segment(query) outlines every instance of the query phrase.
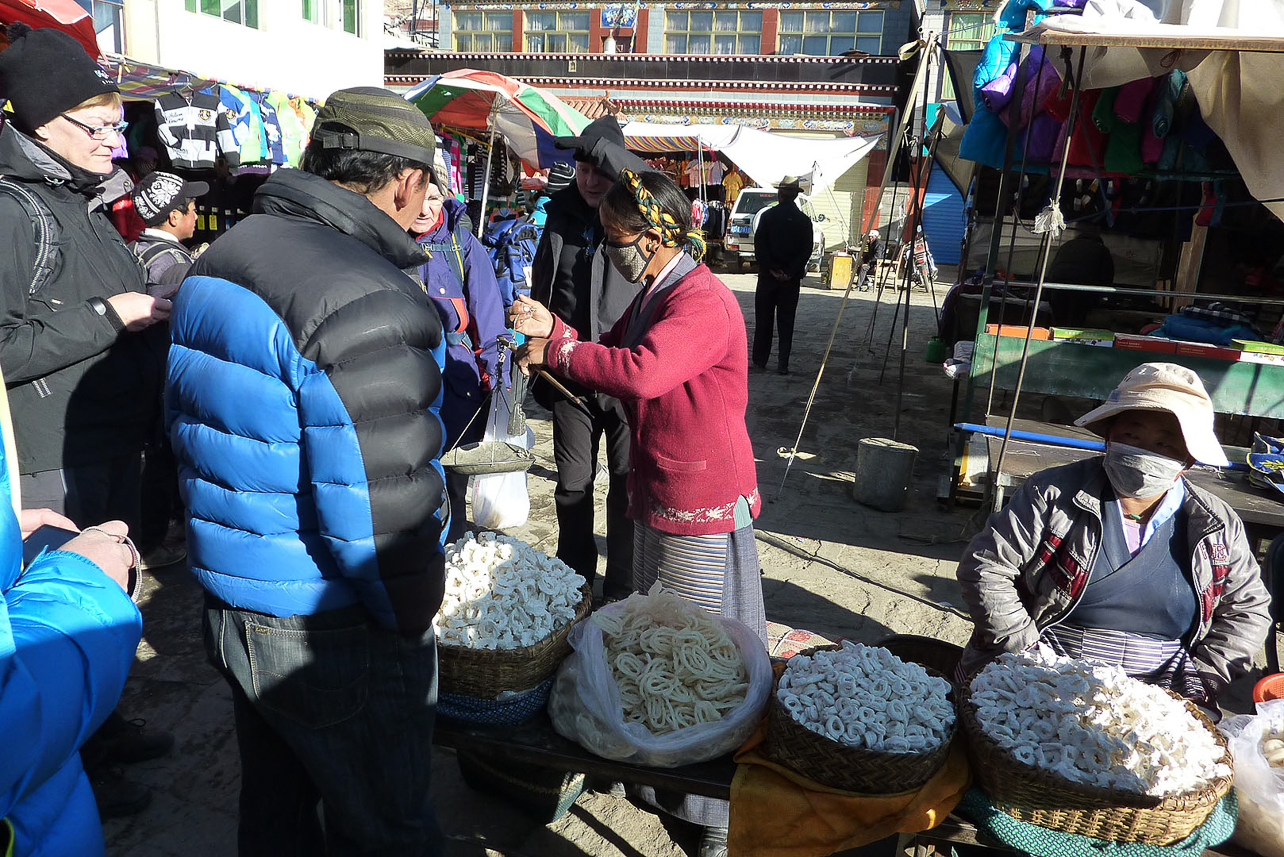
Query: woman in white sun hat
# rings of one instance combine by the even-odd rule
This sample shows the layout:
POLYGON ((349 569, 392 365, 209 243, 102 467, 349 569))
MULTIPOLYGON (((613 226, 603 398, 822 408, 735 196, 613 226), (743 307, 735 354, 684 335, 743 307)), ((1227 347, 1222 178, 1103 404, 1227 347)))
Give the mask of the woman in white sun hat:
POLYGON ((1104 404, 1075 421, 1106 439, 1106 454, 1037 473, 1029 478, 970 544, 956 572, 976 627, 960 665, 960 678, 974 672, 997 654, 1045 645, 1059 654, 1109 663, 1142 680, 1167 687, 1210 708, 1231 680, 1249 669, 1267 634, 1269 598, 1239 518, 1226 503, 1189 482, 1182 474, 1195 462, 1224 466, 1228 461, 1214 433, 1212 402, 1196 372, 1176 364, 1148 362, 1128 373, 1104 404))

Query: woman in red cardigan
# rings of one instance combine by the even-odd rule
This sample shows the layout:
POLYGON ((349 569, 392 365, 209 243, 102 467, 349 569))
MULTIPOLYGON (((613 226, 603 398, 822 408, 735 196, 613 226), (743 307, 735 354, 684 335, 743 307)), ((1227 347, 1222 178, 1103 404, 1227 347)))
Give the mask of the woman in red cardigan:
MULTIPOLYGON (((756 631, 765 644, 766 628, 759 565, 751 523, 760 510, 754 457, 746 426, 748 350, 743 315, 732 292, 698 260, 705 248, 699 233, 690 230, 690 202, 671 179, 659 173, 635 174, 626 169, 599 207, 609 259, 626 278, 642 287, 627 311, 597 343, 578 341, 574 330, 534 301, 521 296, 509 312, 514 329, 530 337, 517 356, 521 369, 542 368, 624 402, 631 425, 629 515, 635 522, 634 589, 645 593, 655 581, 716 614, 734 617, 756 631)), ((728 819, 726 802, 688 796, 672 804, 659 794, 654 802, 677 815, 709 827, 700 855, 716 855, 728 819)))

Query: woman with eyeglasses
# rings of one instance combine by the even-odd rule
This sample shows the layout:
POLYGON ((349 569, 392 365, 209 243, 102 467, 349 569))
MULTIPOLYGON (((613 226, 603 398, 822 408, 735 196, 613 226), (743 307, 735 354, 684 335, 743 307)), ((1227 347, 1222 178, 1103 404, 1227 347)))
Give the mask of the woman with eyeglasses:
MULTIPOLYGON (((522 296, 510 309, 510 323, 530 338, 517 355, 523 372, 539 367, 624 402, 630 425, 629 517, 634 521, 633 586, 644 593, 656 582, 710 611, 745 622, 766 643, 766 630, 760 571, 751 522, 761 509, 753 453, 745 422, 749 362, 744 318, 734 295, 700 260, 705 242, 690 226, 691 203, 671 178, 658 173, 636 174, 626 169, 600 202, 599 213, 606 237, 605 252, 625 278, 641 285, 637 296, 617 323, 596 343, 579 341, 574 330, 537 302, 522 296)), ((727 802, 695 796, 655 794, 649 789, 641 796, 661 809, 706 827, 700 857, 726 855, 727 802)))
MULTIPOLYGON (((117 519, 136 532, 140 500, 141 451, 156 429, 160 411, 164 329, 146 329, 169 317, 170 301, 148 295, 143 271, 108 218, 106 206, 120 193, 104 196, 103 186, 117 173, 110 158, 122 132, 122 102, 116 84, 69 34, 11 23, 6 32, 10 45, 0 53, 0 96, 8 96, 11 110, 0 129, 0 326, 0 354, 16 438, 17 460, 11 463, 27 508, 51 508, 82 528, 117 519)), ((138 812, 149 802, 149 791, 114 774, 116 764, 152 758, 168 751, 173 737, 147 732, 109 711, 120 686, 96 700, 107 704, 96 722, 81 725, 85 734, 108 719, 82 753, 98 792, 102 817, 138 812)))

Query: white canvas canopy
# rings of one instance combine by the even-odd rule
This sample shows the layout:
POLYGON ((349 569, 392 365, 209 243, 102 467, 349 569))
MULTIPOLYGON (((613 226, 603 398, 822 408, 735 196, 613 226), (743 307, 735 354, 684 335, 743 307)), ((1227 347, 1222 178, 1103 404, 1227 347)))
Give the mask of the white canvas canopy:
POLYGON ((829 187, 871 151, 879 140, 878 136, 818 140, 790 137, 741 126, 703 125, 676 126, 629 122, 623 128, 627 144, 638 151, 667 151, 661 146, 668 145, 681 149, 696 148, 695 143, 722 153, 760 186, 773 187, 789 176, 799 178, 807 191, 814 196, 829 187))

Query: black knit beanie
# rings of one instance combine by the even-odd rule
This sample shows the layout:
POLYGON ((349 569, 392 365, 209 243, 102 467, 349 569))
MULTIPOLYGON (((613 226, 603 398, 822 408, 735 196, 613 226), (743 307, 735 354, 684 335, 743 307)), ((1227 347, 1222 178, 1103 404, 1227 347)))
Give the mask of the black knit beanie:
POLYGON ((98 95, 120 91, 111 76, 90 57, 82 45, 66 32, 52 28, 33 28, 21 22, 9 24, 5 34, 11 45, 0 52, 0 99, 8 99, 12 107, 14 124, 21 130, 29 133, 61 114, 98 95))

